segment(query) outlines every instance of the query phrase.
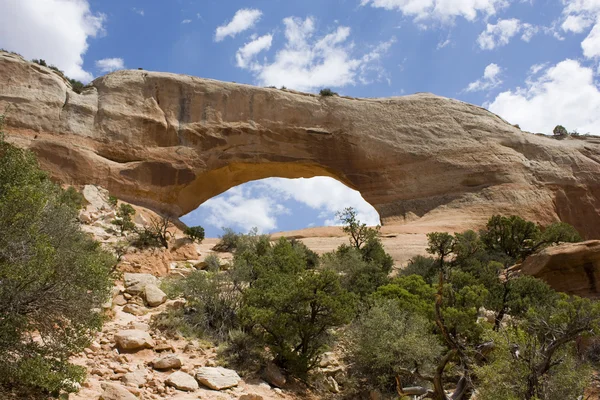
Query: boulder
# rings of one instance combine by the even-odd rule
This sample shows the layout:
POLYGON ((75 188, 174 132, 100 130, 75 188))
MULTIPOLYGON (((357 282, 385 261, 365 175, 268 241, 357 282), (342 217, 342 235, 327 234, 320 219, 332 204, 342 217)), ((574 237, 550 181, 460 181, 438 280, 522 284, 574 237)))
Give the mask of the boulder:
POLYGON ((157 278, 150 274, 144 273, 132 273, 126 272, 124 275, 124 283, 126 292, 130 294, 135 295, 139 294, 143 292, 146 286, 150 284, 157 285, 158 281, 157 278))
POLYGON ((173 354, 170 354, 165 356, 156 358, 152 362, 153 368, 159 370, 177 369, 181 367, 182 363, 179 357, 173 354))
POLYGON ((537 253, 527 257, 521 265, 521 273, 542 279, 550 285, 554 290, 577 296, 595 299, 600 299, 600 240, 592 240, 578 243, 566 243, 546 248, 537 253))
POLYGON ((268 363, 265 368, 263 373, 263 377, 267 382, 273 386, 281 388, 286 384, 286 378, 276 365, 272 363, 268 363))
POLYGON ((159 287, 154 284, 147 284, 144 289, 144 297, 147 305, 151 307, 156 307, 164 303, 167 299, 166 295, 159 287))
POLYGON ((170 386, 183 391, 196 391, 199 387, 198 383, 194 377, 184 372, 178 371, 168 376, 165 382, 167 386, 170 386))
POLYGON ((240 396, 238 400, 263 400, 263 398, 261 395, 255 394, 245 394, 241 396, 240 396))
POLYGON ((139 350, 147 348, 154 348, 155 343, 148 333, 140 330, 131 329, 129 330, 123 330, 116 333, 114 339, 117 346, 120 350, 124 350, 129 351, 139 350))
POLYGON ((195 376, 197 381, 201 384, 213 390, 221 390, 237 386, 241 379, 235 371, 221 367, 202 367, 197 370, 195 376))
POLYGON ((138 316, 141 316, 147 313, 148 310, 141 306, 136 304, 128 303, 123 308, 123 312, 138 316))
POLYGON ((89 204, 92 207, 96 210, 101 210, 110 209, 110 208, 99 188, 93 185, 85 185, 82 191, 82 195, 89 204))
POLYGON ((103 391, 98 400, 138 400, 136 396, 134 395, 124 387, 118 384, 112 383, 102 383, 101 387, 103 391))
POLYGON ((136 387, 140 387, 146 384, 147 380, 147 372, 143 370, 136 370, 136 371, 125 373, 121 379, 124 385, 129 386, 136 387))
POLYGON ((123 306, 127 304, 127 299, 122 295, 117 295, 113 300, 113 304, 117 306, 123 306))

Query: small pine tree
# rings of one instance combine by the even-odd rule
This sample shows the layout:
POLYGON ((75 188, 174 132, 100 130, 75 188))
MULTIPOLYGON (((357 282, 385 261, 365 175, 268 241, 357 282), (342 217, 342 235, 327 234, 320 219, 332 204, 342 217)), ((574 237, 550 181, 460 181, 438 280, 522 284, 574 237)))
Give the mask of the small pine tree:
POLYGON ((568 132, 566 128, 561 125, 558 125, 554 128, 553 133, 556 136, 564 136, 568 135, 568 132))

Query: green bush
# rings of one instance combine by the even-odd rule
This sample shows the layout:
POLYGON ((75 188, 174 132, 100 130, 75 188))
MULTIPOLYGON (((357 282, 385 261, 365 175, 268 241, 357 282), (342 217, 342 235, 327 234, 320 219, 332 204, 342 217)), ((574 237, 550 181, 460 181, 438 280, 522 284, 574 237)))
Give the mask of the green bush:
POLYGON ((230 228, 223 228, 223 233, 220 238, 220 241, 211 249, 219 252, 231 252, 236 249, 239 241, 240 235, 238 234, 230 228))
POLYGON ((436 273, 435 261, 432 257, 428 257, 417 255, 409 260, 406 267, 399 272, 399 276, 419 275, 424 278, 425 281, 430 284, 437 278, 436 273))
POLYGON ((79 210, 84 207, 87 202, 82 194, 75 189, 75 188, 71 186, 62 192, 59 200, 64 204, 74 209, 79 210))
POLYGON ((37 64, 43 66, 47 67, 47 64, 45 60, 41 59, 33 59, 32 62, 37 64))
POLYGON ((0 386, 34 387, 54 394, 61 390, 74 391, 74 383, 83 381, 84 370, 69 363, 69 358, 82 350, 91 340, 93 332, 101 326, 102 316, 98 311, 110 293, 113 257, 100 249, 99 244, 80 231, 76 218, 77 210, 70 198, 41 171, 33 154, 0 140, 0 233, 0 345, 0 386))
POLYGON ((349 332, 350 344, 348 351, 349 360, 353 375, 361 380, 360 387, 374 388, 389 393, 395 392, 396 376, 403 376, 403 386, 424 383, 406 374, 406 370, 410 370, 418 365, 421 373, 430 374, 435 364, 435 360, 441 353, 443 348, 438 339, 431 331, 431 325, 426 318, 413 312, 408 308, 401 307, 396 301, 380 299, 372 307, 364 312, 353 324, 349 332))
POLYGON ((195 226, 193 227, 186 227, 184 231, 184 233, 188 238, 194 242, 196 242, 201 243, 203 240, 205 236, 205 231, 203 227, 201 226, 195 226))
POLYGON ((339 94, 335 92, 328 88, 323 88, 325 89, 321 89, 319 93, 321 97, 322 96, 325 97, 332 96, 336 96, 339 94))
POLYGON ((210 272, 218 272, 220 269, 221 265, 219 257, 216 254, 212 253, 207 256, 206 257, 204 261, 205 262, 207 266, 206 270, 210 272))
POLYGON ((117 206, 118 204, 118 198, 112 195, 109 195, 108 202, 113 208, 117 206))
POLYGON ((83 90, 85 85, 82 82, 75 79, 69 78, 68 80, 71 85, 72 89, 75 93, 81 94, 83 90))
POLYGON ((218 355, 224 361, 226 366, 233 368, 239 373, 243 375, 255 373, 266 363, 267 357, 263 346, 257 341, 255 337, 250 334, 239 329, 236 329, 229 332, 226 342, 218 349, 218 355))
POLYGON ((127 231, 131 231, 135 230, 135 225, 133 222, 132 218, 135 214, 135 210, 130 204, 122 203, 116 213, 117 218, 111 222, 120 228, 120 233, 122 234, 127 231))
POLYGON ((303 379, 307 378, 307 373, 317 366, 319 357, 331 340, 330 329, 349 323, 354 313, 354 296, 342 288, 337 272, 330 269, 323 269, 316 271, 307 268, 305 261, 285 238, 281 238, 266 254, 255 261, 255 278, 244 292, 244 305, 242 312, 245 322, 253 327, 258 339, 275 354, 275 362, 290 373, 303 379))
POLYGON ((568 132, 566 128, 561 125, 557 125, 553 130, 553 134, 557 136, 564 136, 568 135, 568 132))

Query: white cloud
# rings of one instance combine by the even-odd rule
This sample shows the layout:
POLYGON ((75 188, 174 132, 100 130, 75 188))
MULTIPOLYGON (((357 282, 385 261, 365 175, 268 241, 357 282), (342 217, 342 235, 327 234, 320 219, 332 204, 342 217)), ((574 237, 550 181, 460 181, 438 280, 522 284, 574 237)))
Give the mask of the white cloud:
POLYGON ((593 24, 593 21, 581 15, 568 15, 560 27, 566 32, 581 33, 591 25, 593 24))
POLYGON ((241 68, 256 68, 251 66, 253 60, 256 55, 263 51, 270 49, 272 42, 273 36, 270 34, 268 34, 257 38, 245 44, 245 45, 238 49, 236 56, 237 66, 241 68))
POLYGON ((225 227, 240 228, 244 231, 248 231, 254 227, 258 228, 259 232, 266 232, 271 231, 277 228, 277 216, 290 213, 287 209, 272 198, 265 196, 255 197, 251 190, 242 186, 238 186, 229 190, 222 195, 213 198, 203 203, 201 207, 205 208, 209 213, 209 215, 204 222, 218 228, 225 227))
POLYGON ((582 33, 588 28, 593 25, 593 27, 586 38, 582 41, 581 46, 585 57, 590 58, 595 58, 600 57, 600 0, 563 0, 565 7, 563 11, 565 19, 562 25, 562 29, 567 32, 582 33))
POLYGON ((471 92, 489 90, 494 88, 500 85, 503 81, 499 78, 499 74, 503 71, 501 67, 494 63, 491 63, 485 68, 483 77, 475 81, 470 83, 465 90, 467 92, 471 92))
POLYGON ((594 81, 594 71, 581 65, 578 61, 567 59, 548 69, 540 76, 534 80, 528 79, 526 83, 527 87, 501 93, 487 107, 493 112, 513 123, 517 123, 525 130, 550 134, 556 125, 563 125, 569 130, 576 130, 581 133, 600 134, 600 89, 594 81))
POLYGON ((377 45, 369 52, 359 57, 354 56, 354 44, 348 40, 351 32, 349 27, 339 26, 332 32, 321 37, 315 37, 315 20, 311 17, 304 19, 290 17, 284 19, 286 43, 284 47, 277 51, 272 62, 266 62, 261 63, 254 61, 253 56, 270 45, 270 40, 267 35, 247 44, 238 50, 237 62, 240 67, 250 69, 256 76, 257 84, 265 86, 284 86, 304 91, 325 87, 340 87, 350 84, 355 84, 357 80, 364 82, 369 81, 369 75, 375 72, 377 79, 382 79, 386 73, 379 64, 381 59, 387 52, 394 42, 395 38, 377 45))
POLYGON ((496 14, 497 11, 505 7, 509 4, 509 0, 361 0, 361 6, 369 5, 373 7, 399 11, 405 15, 410 17, 414 17, 416 21, 421 21, 429 19, 439 20, 443 22, 450 22, 457 17, 462 17, 469 21, 475 20, 478 15, 490 16, 496 14))
POLYGON ((91 13, 88 0, 1 0, 0 5, 0 47, 17 52, 29 59, 44 59, 48 64, 52 64, 64 71, 66 75, 72 78, 87 82, 93 79, 93 75, 83 69, 83 56, 87 50, 89 37, 95 37, 103 32, 104 15, 91 13))
POLYGON ((108 58, 104 59, 98 60, 95 63, 96 67, 103 73, 111 72, 116 70, 125 68, 124 62, 122 58, 108 58))
POLYGON ((235 14, 232 20, 227 24, 217 27, 215 34, 215 41, 219 42, 228 36, 235 37, 239 33, 251 28, 256 24, 262 15, 261 11, 257 9, 240 9, 235 14))
POLYGON ((337 225, 340 223, 335 219, 335 214, 347 207, 353 207, 357 212, 358 218, 369 225, 376 225, 380 223, 378 214, 374 208, 364 200, 359 192, 351 189, 342 183, 332 178, 326 177, 316 177, 308 179, 293 179, 273 178, 264 180, 262 184, 269 188, 271 192, 278 193, 286 199, 292 199, 314 209, 320 210, 324 225, 337 225))
POLYGON ((594 26, 587 37, 582 41, 581 46, 582 47, 584 56, 588 58, 593 58, 600 57, 600 17, 599 20, 594 26))
POLYGON ((527 42, 539 31, 539 28, 528 23, 524 23, 517 19, 510 19, 500 20, 495 24, 487 24, 486 29, 479 36, 477 40, 479 47, 484 50, 491 50, 508 44, 512 37, 520 33, 522 33, 521 39, 527 42))
POLYGON ((183 20, 182 20, 181 24, 188 24, 192 22, 192 20, 190 19, 185 19, 183 20))
POLYGON ((145 13, 143 9, 139 9, 134 7, 133 9, 132 7, 132 10, 133 12, 138 14, 142 16, 146 15, 145 14, 145 13))

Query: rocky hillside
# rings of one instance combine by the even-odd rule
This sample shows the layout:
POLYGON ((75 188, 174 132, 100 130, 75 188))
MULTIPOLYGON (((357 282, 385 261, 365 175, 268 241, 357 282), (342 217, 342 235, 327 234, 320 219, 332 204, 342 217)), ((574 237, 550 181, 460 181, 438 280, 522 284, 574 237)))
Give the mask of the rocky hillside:
POLYGON ((66 80, 55 72, 9 53, 0 53, 0 110, 10 106, 7 115, 8 139, 37 153, 45 169, 64 182, 101 185, 125 200, 177 216, 187 213, 206 200, 234 186, 251 180, 275 176, 290 178, 328 175, 360 191, 364 198, 376 208, 386 226, 411 222, 432 230, 459 231, 480 226, 494 213, 517 214, 545 225, 560 219, 573 225, 588 239, 600 237, 600 139, 593 137, 561 140, 525 133, 483 108, 426 93, 386 99, 359 99, 319 96, 269 88, 260 88, 179 75, 138 70, 120 71, 98 78, 77 95, 66 80))

